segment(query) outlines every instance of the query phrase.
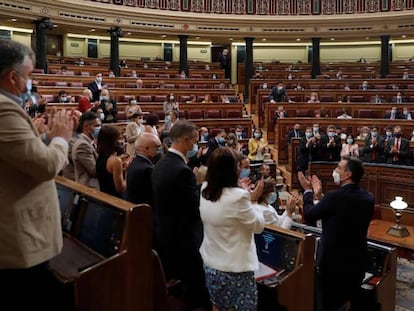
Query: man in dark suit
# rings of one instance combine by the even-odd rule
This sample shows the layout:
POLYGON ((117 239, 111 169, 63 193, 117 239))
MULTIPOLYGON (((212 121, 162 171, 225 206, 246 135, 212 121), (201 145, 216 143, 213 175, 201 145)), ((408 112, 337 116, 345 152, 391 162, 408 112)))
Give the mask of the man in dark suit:
POLYGON ((385 152, 386 162, 390 164, 403 165, 409 165, 409 158, 410 154, 409 149, 409 140, 402 137, 402 133, 401 127, 398 125, 394 127, 393 137, 389 141, 386 148, 385 147, 385 152))
POLYGON ((301 138, 300 143, 299 152, 297 160, 297 171, 305 172, 308 168, 308 163, 312 161, 318 161, 322 160, 322 154, 321 135, 317 132, 313 132, 313 127, 307 127, 304 136, 301 138))
POLYGON ((151 176, 154 165, 152 161, 156 156, 161 145, 161 142, 158 136, 152 133, 145 132, 138 137, 135 143, 136 156, 135 157, 128 168, 127 175, 127 200, 137 204, 142 203, 146 203, 153 207, 153 194, 151 180, 151 176))
POLYGON ((333 174, 335 184, 341 185, 341 189, 328 192, 324 197, 322 193, 322 184, 317 176, 305 177, 302 172, 298 172, 298 179, 304 191, 303 199, 304 205, 304 217, 306 221, 312 223, 322 219, 322 232, 316 260, 317 265, 315 298, 316 306, 315 310, 336 310, 348 301, 355 306, 360 287, 366 271, 367 251, 367 230, 374 211, 375 198, 372 194, 359 187, 359 182, 364 174, 364 170, 362 162, 356 158, 344 157, 339 163, 333 174), (313 200, 320 200, 316 205, 313 200))
POLYGON ((378 126, 372 126, 370 133, 365 139, 362 155, 360 157, 365 162, 375 163, 379 163, 384 162, 384 139, 378 133, 378 126))
POLYGON ((225 142, 226 133, 224 129, 219 129, 215 137, 210 138, 207 144, 207 147, 208 149, 204 160, 203 163, 206 163, 206 161, 212 152, 216 149, 220 147, 224 146, 225 142))
POLYGON ((176 279, 181 280, 183 294, 191 309, 208 310, 211 306, 208 292, 206 287, 202 261, 199 249, 202 239, 202 225, 199 210, 200 193, 196 183, 196 178, 193 172, 186 163, 187 159, 186 155, 198 141, 198 131, 196 125, 188 121, 184 120, 176 123, 169 133, 173 144, 166 155, 158 161, 153 170, 152 181, 154 200, 155 232, 155 243, 163 265, 167 279, 176 279))
POLYGON ((293 129, 290 130, 287 135, 287 143, 289 144, 292 138, 302 138, 304 136, 304 132, 301 129, 301 125, 298 123, 294 125, 293 129))
POLYGON ((279 82, 276 86, 273 87, 269 95, 269 99, 271 103, 280 102, 282 102, 283 99, 286 98, 288 102, 292 102, 291 101, 283 84, 283 82, 279 82))
POLYGON ((92 97, 91 102, 99 102, 100 98, 101 91, 102 87, 102 73, 97 73, 95 79, 95 80, 90 83, 89 82, 88 88, 92 93, 92 97))
POLYGON ((396 107, 392 107, 391 111, 385 114, 384 119, 402 119, 402 117, 400 113, 398 112, 398 108, 396 107))
POLYGON ((340 137, 336 134, 336 127, 333 125, 329 125, 327 129, 327 132, 324 136, 323 134, 321 140, 322 152, 322 156, 323 160, 330 161, 339 161, 340 159, 340 155, 342 147, 341 141, 340 137))
POLYGON ((230 63, 228 57, 228 51, 227 49, 223 49, 219 56, 220 68, 223 69, 224 69, 225 74, 225 78, 228 79, 230 78, 230 63))

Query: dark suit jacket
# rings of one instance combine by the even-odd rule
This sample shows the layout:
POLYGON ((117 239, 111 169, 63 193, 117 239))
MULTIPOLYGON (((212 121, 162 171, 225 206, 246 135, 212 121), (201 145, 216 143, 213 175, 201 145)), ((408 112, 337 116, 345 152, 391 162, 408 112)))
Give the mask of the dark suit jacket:
POLYGON ((111 123, 116 122, 117 118, 117 111, 118 113, 117 105, 116 101, 113 99, 109 99, 109 101, 104 101, 103 99, 100 103, 99 108, 101 108, 102 109, 105 116, 105 119, 101 122, 106 123, 111 123), (107 109, 107 106, 108 104, 112 104, 112 109, 107 109))
POLYGON ((327 135, 322 135, 321 139, 322 155, 322 159, 328 161, 340 161, 340 154, 342 147, 341 140, 339 136, 337 135, 334 136, 334 145, 332 145, 328 147, 329 140, 329 136, 327 135))
MULTIPOLYGON (((295 134, 295 130, 293 129, 289 131, 287 135, 287 143, 290 143, 291 139, 296 137, 295 134)), ((304 132, 302 130, 298 130, 298 137, 300 138, 304 137, 304 132)))
POLYGON ((208 159, 208 158, 212 152, 216 149, 220 147, 220 146, 215 137, 211 137, 213 138, 210 138, 207 144, 208 150, 206 154, 206 159, 208 159))
MULTIPOLYGON (((320 277, 323 283, 323 288, 327 289, 326 296, 342 295, 334 290, 338 287, 338 280, 343 284, 353 284, 353 286, 359 288, 366 269, 367 245, 367 230, 374 211, 375 200, 373 195, 354 184, 349 184, 343 186, 338 190, 328 192, 321 200, 320 202, 314 205, 312 192, 306 192, 303 197, 304 205, 304 216, 307 223, 314 223, 321 218, 322 222, 322 232, 320 242, 317 253, 317 265, 320 277)), ((345 287, 344 290, 350 290, 345 287)))
POLYGON ((91 102, 99 101, 100 97, 101 90, 98 87, 98 86, 94 80, 93 82, 89 83, 88 88, 89 89, 91 90, 93 96, 92 97, 91 102))
POLYGON ((389 141, 386 148, 385 147, 385 152, 386 162, 390 164, 405 165, 409 165, 410 163, 409 158, 410 154, 409 149, 409 141, 401 136, 400 141, 399 151, 397 156, 398 160, 394 160, 394 154, 390 152, 391 148, 395 145, 395 137, 392 137, 389 141))
POLYGON ((180 279, 187 288, 190 300, 195 304, 204 303, 209 304, 207 291, 205 286, 201 255, 199 249, 202 239, 202 226, 200 217, 199 206, 200 195, 195 176, 192 171, 179 155, 169 151, 166 155, 158 161, 153 170, 152 177, 152 182, 154 198, 155 230, 155 243, 164 267, 167 279, 180 279))
POLYGON ((377 143, 374 145, 372 145, 372 138, 370 134, 366 137, 365 141, 364 146, 362 150, 363 151, 360 157, 364 162, 379 163, 384 162, 384 140, 381 136, 377 136, 377 143))
POLYGON ((277 86, 276 86, 274 87, 273 87, 269 95, 269 100, 273 100, 276 102, 282 102, 283 98, 286 97, 288 101, 288 96, 285 88, 279 90, 277 86))
POLYGON ((296 169, 303 172, 307 170, 309 161, 318 161, 322 160, 322 150, 321 141, 320 139, 316 140, 316 142, 312 144, 308 144, 308 139, 304 136, 303 136, 300 141, 299 154, 298 153, 297 163, 297 167, 296 169))
MULTIPOLYGON (((384 117, 384 119, 391 119, 391 112, 387 113, 386 113, 384 117)), ((402 117, 400 113, 398 111, 395 115, 395 119, 402 119, 402 117)))
POLYGON ((146 203, 153 207, 153 193, 151 181, 151 176, 154 165, 149 159, 140 155, 136 155, 132 162, 128 168, 127 177, 127 200, 137 204, 142 203, 146 203))

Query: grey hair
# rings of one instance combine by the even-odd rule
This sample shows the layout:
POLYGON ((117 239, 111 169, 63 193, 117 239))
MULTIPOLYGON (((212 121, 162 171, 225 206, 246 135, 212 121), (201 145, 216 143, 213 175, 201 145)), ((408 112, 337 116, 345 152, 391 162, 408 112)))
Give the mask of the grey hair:
POLYGON ((198 131, 198 130, 197 126, 193 123, 189 121, 185 120, 181 120, 183 121, 179 121, 176 123, 174 125, 171 129, 169 134, 173 142, 177 142, 182 138, 186 136, 190 136, 193 135, 194 131, 198 131))
POLYGON ((31 58, 32 62, 35 63, 35 55, 32 49, 18 42, 12 40, 6 39, 2 39, 0 42, 0 78, 3 78, 7 72, 11 70, 15 70, 20 73, 24 65, 26 58, 27 57, 31 58))

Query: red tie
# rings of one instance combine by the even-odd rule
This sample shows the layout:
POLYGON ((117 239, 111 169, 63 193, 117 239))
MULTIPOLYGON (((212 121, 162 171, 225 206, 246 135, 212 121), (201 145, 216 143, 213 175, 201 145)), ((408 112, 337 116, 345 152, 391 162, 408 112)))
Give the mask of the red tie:
POLYGON ((396 139, 395 142, 395 148, 397 152, 398 153, 394 156, 393 160, 395 161, 398 161, 399 160, 398 156, 400 141, 400 139, 396 139))

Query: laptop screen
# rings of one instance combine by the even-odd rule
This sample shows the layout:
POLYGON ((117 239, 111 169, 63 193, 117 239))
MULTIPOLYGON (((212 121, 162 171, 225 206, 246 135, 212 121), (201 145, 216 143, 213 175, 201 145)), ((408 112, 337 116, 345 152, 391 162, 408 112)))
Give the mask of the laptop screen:
POLYGON ((261 263, 274 269, 277 271, 285 270, 286 271, 291 271, 295 268, 301 239, 267 228, 265 228, 263 232, 255 235, 255 240, 258 258, 261 263))

